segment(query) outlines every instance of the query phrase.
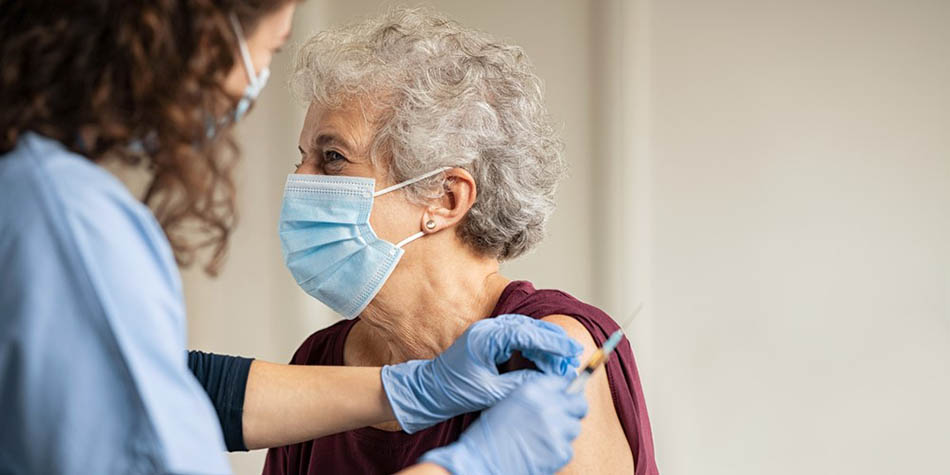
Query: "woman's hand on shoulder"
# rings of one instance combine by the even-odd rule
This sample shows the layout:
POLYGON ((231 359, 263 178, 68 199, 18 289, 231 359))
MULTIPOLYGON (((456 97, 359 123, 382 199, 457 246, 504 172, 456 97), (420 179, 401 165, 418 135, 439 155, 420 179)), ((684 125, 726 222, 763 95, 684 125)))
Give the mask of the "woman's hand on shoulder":
POLYGON ((431 360, 415 360, 395 365, 385 366, 382 370, 382 382, 396 418, 405 432, 412 433, 457 415, 481 410, 493 406, 522 385, 535 372, 523 370, 500 374, 496 365, 507 361, 516 350, 535 363, 543 372, 563 376, 577 369, 581 346, 570 338, 560 326, 521 315, 509 314, 475 322, 442 354, 431 360))

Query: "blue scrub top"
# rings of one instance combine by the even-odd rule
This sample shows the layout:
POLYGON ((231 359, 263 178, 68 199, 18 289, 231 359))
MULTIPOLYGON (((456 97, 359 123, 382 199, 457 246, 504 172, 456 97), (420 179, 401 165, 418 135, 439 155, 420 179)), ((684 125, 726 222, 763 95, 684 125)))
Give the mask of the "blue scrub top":
POLYGON ((60 143, 35 134, 24 134, 15 149, 0 158, 0 442, 0 473, 229 473, 221 430, 210 401, 186 365, 186 324, 181 282, 170 246, 151 212, 131 195, 123 184, 104 169, 64 148, 60 143))

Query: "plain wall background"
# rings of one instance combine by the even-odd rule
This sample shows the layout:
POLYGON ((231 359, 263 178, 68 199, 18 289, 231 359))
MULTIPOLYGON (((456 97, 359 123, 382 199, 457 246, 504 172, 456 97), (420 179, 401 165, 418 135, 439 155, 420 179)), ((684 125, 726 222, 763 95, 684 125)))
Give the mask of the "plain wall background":
MULTIPOLYGON (((522 45, 546 82, 549 107, 563 128, 571 174, 562 187, 547 239, 535 253, 505 266, 507 276, 563 289, 604 308, 624 324, 639 302, 644 310, 627 328, 641 367, 661 471, 666 474, 947 473, 941 454, 950 443, 950 376, 950 38, 950 1, 739 1, 636 0, 482 1, 445 0, 426 3, 462 22, 522 45)), ((336 320, 332 313, 298 289, 282 262, 276 228, 283 183, 297 158, 296 143, 305 110, 291 99, 285 86, 293 54, 287 52, 275 61, 270 87, 239 131, 245 156, 239 183, 242 217, 223 276, 211 281, 195 270, 185 271, 191 347, 286 362, 304 337, 336 320)), ((366 0, 309 0, 299 7, 293 38, 298 42, 325 27, 376 13, 392 3, 366 0)), ((259 452, 231 456, 236 473, 259 473, 264 454, 259 452)))

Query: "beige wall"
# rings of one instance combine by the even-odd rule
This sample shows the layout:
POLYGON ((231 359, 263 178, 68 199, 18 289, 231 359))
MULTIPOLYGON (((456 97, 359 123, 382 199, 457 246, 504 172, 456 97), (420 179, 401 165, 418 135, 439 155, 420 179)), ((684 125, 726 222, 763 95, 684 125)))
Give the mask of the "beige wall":
POLYGON ((950 376, 950 78, 950 1, 718 2, 657 1, 652 6, 651 131, 654 290, 652 392, 656 432, 665 468, 671 473, 948 473, 939 453, 950 446, 950 376))
MULTIPOLYGON (((533 254, 505 267, 509 276, 565 289, 600 306, 624 322, 641 301, 644 310, 628 328, 643 374, 661 469, 666 474, 943 473, 940 451, 950 444, 950 377, 950 32, 950 2, 614 0, 446 1, 429 2, 462 22, 522 44, 545 80, 551 111, 563 124, 571 175, 563 188, 548 240, 533 254)), ((192 270, 185 273, 192 347, 286 361, 304 337, 334 321, 331 313, 301 292, 283 267, 275 231, 283 182, 297 156, 296 139, 304 110, 293 103, 284 86, 291 58, 287 53, 273 65, 272 85, 240 130, 245 153, 241 182, 242 219, 224 275, 212 282, 192 270)), ((294 23, 297 41, 326 26, 370 14, 392 2, 308 0, 294 23)), ((263 453, 232 456, 237 473, 259 473, 263 453)))

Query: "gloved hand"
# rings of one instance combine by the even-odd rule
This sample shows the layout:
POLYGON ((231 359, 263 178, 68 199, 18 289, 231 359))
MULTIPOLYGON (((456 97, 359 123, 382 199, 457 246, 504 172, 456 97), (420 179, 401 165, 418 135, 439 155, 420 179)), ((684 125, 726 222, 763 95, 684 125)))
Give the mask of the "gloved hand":
POLYGON ((423 455, 419 462, 430 462, 441 466, 453 474, 552 474, 568 463, 573 456, 572 441, 579 435, 581 428, 580 420, 586 415, 588 407, 583 392, 568 395, 565 390, 570 382, 569 378, 537 374, 532 379, 495 406, 485 411, 453 444, 432 450, 423 455))
POLYGON ((510 358, 513 351, 518 350, 527 358, 533 361, 542 372, 563 375, 572 374, 579 363, 578 358, 584 348, 556 325, 521 315, 510 314, 478 321, 466 330, 464 334, 443 353, 433 360, 415 360, 400 364, 382 367, 382 382, 396 418, 405 432, 412 433, 457 415, 481 410, 500 401, 536 372, 528 370, 515 371, 501 375, 495 366, 510 358))

